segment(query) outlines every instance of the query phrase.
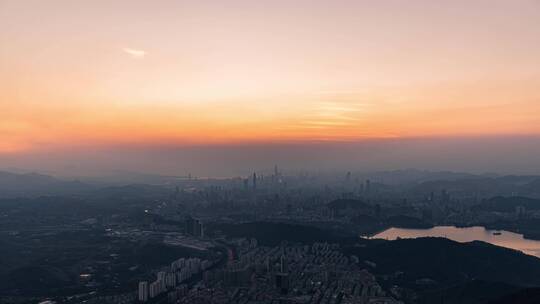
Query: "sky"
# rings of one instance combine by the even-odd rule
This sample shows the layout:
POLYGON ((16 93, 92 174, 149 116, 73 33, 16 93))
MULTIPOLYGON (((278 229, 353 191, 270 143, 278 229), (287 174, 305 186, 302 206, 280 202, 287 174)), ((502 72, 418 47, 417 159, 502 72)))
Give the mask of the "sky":
MULTIPOLYGON (((493 171, 528 171, 540 169, 529 164, 540 150, 537 144, 529 151, 528 164, 519 165, 506 154, 509 141, 534 142, 540 132, 540 0, 375 1, 319 0, 267 1, 230 0, 226 1, 144 1, 0 0, 0 167, 28 166, 66 173, 79 170, 81 174, 94 167, 110 168, 126 155, 132 155, 121 168, 162 172, 192 170, 208 174, 235 174, 247 171, 248 167, 278 161, 296 167, 318 165, 324 159, 330 168, 342 163, 363 166, 355 153, 344 153, 351 147, 370 147, 371 154, 376 155, 382 150, 393 156, 379 159, 369 167, 412 167, 468 168, 486 153, 504 156, 507 161, 491 163, 493 171), (419 160, 395 158, 394 142, 413 147, 419 141, 437 147, 443 138, 449 148, 458 139, 462 162, 449 162, 444 159, 423 163, 429 149, 410 152, 419 160), (469 156, 472 143, 491 142, 498 137, 498 144, 491 150, 469 156), (338 160, 323 155, 337 148, 344 158, 338 160), (258 159, 249 164, 226 159, 224 155, 240 159, 258 159), (208 163, 229 163, 218 168, 214 172, 208 163), (186 155, 206 155, 206 160, 186 155)), ((489 170, 487 164, 476 170, 489 170)))

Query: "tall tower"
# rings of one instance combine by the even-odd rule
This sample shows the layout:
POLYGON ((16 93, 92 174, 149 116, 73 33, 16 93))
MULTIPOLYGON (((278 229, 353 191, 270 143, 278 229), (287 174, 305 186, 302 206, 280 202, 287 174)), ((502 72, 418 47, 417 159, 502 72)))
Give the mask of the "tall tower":
POLYGON ((253 189, 256 189, 257 187, 257 177, 256 173, 253 173, 252 184, 253 182, 253 189))
POLYGON ((280 272, 285 273, 289 272, 288 271, 287 261, 285 256, 283 255, 281 255, 280 260, 280 272))

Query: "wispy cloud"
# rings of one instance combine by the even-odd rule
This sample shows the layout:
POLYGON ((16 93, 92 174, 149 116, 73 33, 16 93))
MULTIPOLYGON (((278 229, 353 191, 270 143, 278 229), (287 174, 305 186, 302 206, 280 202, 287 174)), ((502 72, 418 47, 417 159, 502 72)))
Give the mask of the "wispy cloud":
POLYGON ((130 48, 124 48, 121 50, 132 57, 132 58, 137 59, 144 58, 147 53, 143 50, 136 49, 130 48))
POLYGON ((367 110, 368 104, 360 102, 338 101, 323 101, 314 105, 312 111, 308 112, 304 117, 304 119, 299 120, 296 126, 302 129, 334 130, 337 131, 360 126, 363 115, 367 110))

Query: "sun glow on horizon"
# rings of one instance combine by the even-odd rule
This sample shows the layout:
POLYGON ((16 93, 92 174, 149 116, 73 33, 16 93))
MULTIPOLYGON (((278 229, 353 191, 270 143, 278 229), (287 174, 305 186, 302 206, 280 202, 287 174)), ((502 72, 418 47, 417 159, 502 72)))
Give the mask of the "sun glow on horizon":
POLYGON ((460 1, 436 5, 432 2, 419 0, 408 3, 377 1, 310 1, 258 3, 236 0, 226 5, 204 1, 157 1, 151 5, 143 1, 93 2, 10 0, 0 3, 0 65, 0 137, 0 154, 74 145, 104 146, 119 144, 212 144, 299 141, 350 141, 377 138, 522 134, 540 134, 540 39, 540 4, 530 1, 460 1))

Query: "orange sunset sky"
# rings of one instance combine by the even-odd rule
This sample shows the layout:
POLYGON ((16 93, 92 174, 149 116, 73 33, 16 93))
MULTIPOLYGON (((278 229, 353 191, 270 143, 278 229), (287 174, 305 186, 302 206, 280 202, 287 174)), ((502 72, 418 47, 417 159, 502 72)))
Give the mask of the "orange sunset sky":
POLYGON ((540 135, 540 2, 535 0, 411 1, 239 1, 146 1, 0 0, 0 154, 14 154, 42 149, 59 149, 72 146, 103 146, 129 144, 148 146, 169 143, 181 145, 323 141, 354 141, 366 139, 452 136, 519 135, 540 135))

